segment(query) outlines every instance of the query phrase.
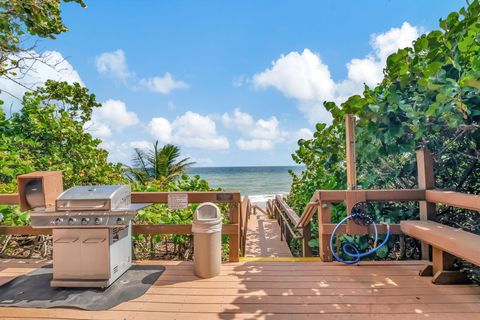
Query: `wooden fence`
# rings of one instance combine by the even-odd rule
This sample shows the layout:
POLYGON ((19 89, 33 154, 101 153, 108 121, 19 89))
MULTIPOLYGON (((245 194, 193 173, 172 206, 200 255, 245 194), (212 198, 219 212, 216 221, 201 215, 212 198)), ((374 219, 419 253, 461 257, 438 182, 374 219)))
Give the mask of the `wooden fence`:
MULTIPOLYGON (((331 221, 331 204, 345 203, 349 215, 351 209, 356 203, 368 201, 373 202, 400 202, 419 201, 420 220, 437 220, 436 211, 436 205, 440 204, 470 210, 480 211, 480 195, 466 194, 449 191, 435 190, 434 185, 433 160, 429 150, 422 150, 417 151, 418 183, 419 189, 389 190, 324 190, 316 191, 300 217, 289 207, 282 198, 278 196, 267 204, 267 209, 269 213, 277 218, 280 224, 282 232, 282 237, 288 240, 293 238, 302 240, 303 256, 311 256, 311 252, 308 247, 308 242, 311 238, 310 229, 311 222, 317 212, 318 215, 319 256, 324 261, 332 261, 333 257, 329 242, 331 235, 336 225, 331 221)), ((336 234, 351 234, 364 235, 373 233, 373 227, 362 227, 350 221, 348 223, 339 227, 336 234)), ((391 224, 391 234, 402 235, 399 224, 391 224)), ((429 259, 428 245, 422 243, 422 259, 429 259)), ((386 233, 386 225, 378 225, 378 233, 386 233)))
MULTIPOLYGON (((245 253, 249 215, 260 210, 277 219, 281 230, 281 239, 288 242, 293 239, 298 239, 302 241, 302 256, 311 256, 312 252, 308 243, 311 239, 311 222, 317 212, 318 220, 319 256, 324 261, 333 261, 332 252, 329 244, 329 240, 335 226, 332 222, 330 208, 332 204, 345 203, 348 213, 356 203, 368 201, 373 202, 400 202, 419 201, 420 220, 436 220, 436 205, 441 204, 471 210, 480 211, 480 196, 434 189, 433 159, 430 153, 426 150, 418 150, 417 155, 418 179, 418 189, 390 190, 324 190, 316 191, 300 216, 289 207, 282 197, 278 196, 274 199, 267 202, 265 211, 261 208, 251 204, 248 197, 241 198, 240 192, 180 192, 188 195, 189 204, 208 202, 219 203, 229 203, 228 223, 223 225, 222 233, 229 236, 230 261, 239 261, 239 257, 245 253)), ((133 234, 178 234, 187 235, 192 234, 190 224, 157 224, 155 225, 133 225, 133 234)), ((132 192, 132 203, 146 203, 167 204, 169 192, 132 192)), ((0 235, 30 235, 51 234, 51 229, 34 229, 29 226, 0 226, 0 235)), ((338 229, 338 234, 354 234, 363 235, 372 233, 372 227, 362 227, 350 221, 338 229)), ((18 194, 0 194, 0 204, 17 205, 20 201, 18 194)), ((399 224, 391 224, 391 233, 397 235, 402 234, 399 224)), ((422 259, 429 259, 428 244, 422 244, 422 259)), ((378 233, 386 233, 386 225, 378 225, 378 233)))
MULTIPOLYGON (((244 197, 243 203, 239 192, 178 192, 182 194, 187 194, 189 204, 196 204, 205 202, 220 203, 227 203, 229 206, 228 223, 222 226, 222 234, 229 236, 229 261, 234 262, 239 261, 240 251, 245 249, 246 226, 251 207, 248 197, 244 197)), ((147 234, 165 234, 188 235, 192 234, 192 224, 170 224, 140 225, 136 224, 132 226, 132 232, 134 235, 147 234)), ((145 203, 164 204, 168 203, 168 195, 176 192, 132 192, 132 203, 145 203)), ((0 235, 46 235, 51 234, 52 229, 36 229, 29 226, 0 226, 0 235)), ((18 194, 0 194, 0 204, 9 205, 18 205, 20 201, 18 194)))

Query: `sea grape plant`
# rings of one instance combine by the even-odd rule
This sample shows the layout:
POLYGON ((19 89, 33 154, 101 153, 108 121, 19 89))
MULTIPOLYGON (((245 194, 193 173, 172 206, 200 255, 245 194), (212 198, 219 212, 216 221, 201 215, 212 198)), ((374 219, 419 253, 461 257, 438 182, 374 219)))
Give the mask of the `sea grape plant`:
MULTIPOLYGON (((362 189, 379 188, 415 188, 417 184, 415 150, 426 146, 434 154, 436 187, 461 192, 478 194, 480 190, 480 3, 476 0, 439 21, 439 29, 420 36, 411 47, 401 49, 387 58, 383 81, 373 88, 366 86, 362 94, 352 96, 339 105, 333 102, 325 102, 324 106, 332 114, 333 120, 331 124, 317 124, 313 139, 299 141, 297 150, 292 156, 297 163, 306 166, 305 170, 299 174, 292 173, 293 181, 288 203, 301 213, 315 189, 346 189, 344 114, 353 114, 356 119, 356 144, 358 184, 362 189)), ((442 222, 461 227, 480 234, 479 214, 447 207, 438 207, 438 214, 442 222)), ((399 205, 386 204, 377 211, 378 219, 393 222, 418 216, 418 209, 413 204, 399 205)), ((344 209, 332 214, 335 222, 346 214, 344 209)), ((354 237, 360 247, 365 246, 361 243, 370 241, 369 237, 354 237)), ((318 239, 313 239, 311 245, 318 245, 318 239)))

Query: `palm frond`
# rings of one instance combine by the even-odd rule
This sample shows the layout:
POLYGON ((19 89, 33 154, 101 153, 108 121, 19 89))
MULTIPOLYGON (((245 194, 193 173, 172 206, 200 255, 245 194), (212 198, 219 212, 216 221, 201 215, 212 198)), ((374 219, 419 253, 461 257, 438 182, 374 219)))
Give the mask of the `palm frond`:
POLYGON ((188 157, 179 160, 181 154, 181 150, 178 146, 171 144, 167 144, 160 148, 159 149, 158 141, 154 141, 152 149, 146 150, 134 149, 135 153, 132 162, 136 168, 131 170, 130 171, 133 177, 140 182, 144 183, 149 180, 158 180, 173 181, 186 172, 187 169, 194 164, 188 157))

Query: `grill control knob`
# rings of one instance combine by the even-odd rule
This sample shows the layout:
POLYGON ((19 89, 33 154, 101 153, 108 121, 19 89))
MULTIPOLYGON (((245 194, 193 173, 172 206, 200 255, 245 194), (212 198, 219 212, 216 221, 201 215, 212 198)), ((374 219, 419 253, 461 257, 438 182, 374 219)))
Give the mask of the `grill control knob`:
POLYGON ((76 218, 69 218, 68 223, 70 225, 74 225, 76 222, 76 218))
POLYGON ((100 225, 102 222, 102 218, 98 217, 96 217, 94 221, 95 225, 100 225))
POLYGON ((63 220, 62 218, 56 218, 54 222, 54 225, 58 225, 62 224, 63 220))
POLYGON ((82 218, 81 221, 82 226, 83 225, 87 225, 89 223, 90 219, 88 218, 82 218))
POLYGON ((125 221, 123 217, 119 217, 118 219, 117 217, 116 223, 119 225, 124 224, 124 220, 125 221))

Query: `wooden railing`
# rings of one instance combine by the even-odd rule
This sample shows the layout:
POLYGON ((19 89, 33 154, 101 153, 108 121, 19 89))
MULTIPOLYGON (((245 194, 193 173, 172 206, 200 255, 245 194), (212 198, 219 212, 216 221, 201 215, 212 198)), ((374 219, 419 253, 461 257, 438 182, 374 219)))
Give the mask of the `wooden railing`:
MULTIPOLYGON (((222 225, 222 234, 229 236, 229 260, 233 262, 239 261, 241 241, 240 240, 241 231, 246 233, 241 221, 248 222, 248 213, 242 221, 241 218, 242 205, 247 211, 250 204, 246 196, 243 204, 241 200, 240 192, 179 192, 182 194, 187 194, 189 204, 196 204, 205 202, 220 203, 226 203, 229 205, 228 224, 222 225)), ((145 234, 176 234, 187 235, 192 234, 191 230, 192 224, 160 224, 152 225, 148 225, 133 225, 132 232, 134 235, 145 234)), ((132 192, 132 203, 145 203, 164 204, 168 203, 168 195, 175 192, 132 192)), ((0 226, 0 235, 46 235, 51 234, 52 229, 35 229, 30 226, 0 226)), ((18 194, 0 194, 0 204, 11 205, 16 205, 20 202, 18 194)), ((242 235, 242 249, 245 245, 245 237, 242 235)))
POLYGON ((240 227, 240 248, 242 256, 245 256, 246 245, 249 219, 251 214, 253 214, 257 208, 257 206, 252 204, 248 196, 244 196, 241 203, 240 227))
POLYGON ((300 218, 293 209, 292 210, 281 196, 277 195, 274 199, 268 201, 266 206, 268 214, 276 219, 280 227, 281 237, 281 241, 285 240, 288 244, 292 240, 302 240, 302 256, 307 257, 313 256, 310 246, 308 244, 311 238, 311 233, 310 222, 300 227, 298 225, 300 218))
MULTIPOLYGON (((350 190, 340 191, 324 190, 316 191, 300 217, 287 204, 282 197, 278 196, 266 206, 279 223, 282 233, 282 240, 301 239, 302 243, 303 256, 312 255, 307 242, 311 239, 310 226, 316 212, 320 213, 318 217, 319 231, 319 255, 323 261, 332 261, 332 254, 329 245, 329 239, 336 225, 331 220, 330 208, 331 204, 346 203, 348 213, 355 203, 366 201, 375 202, 395 202, 424 201, 434 206, 441 204, 471 210, 480 211, 480 196, 440 190, 422 190, 414 189, 410 190, 350 190)), ((350 222, 339 227, 336 234, 354 234, 361 235, 373 233, 373 227, 363 227, 350 222)), ((395 235, 402 235, 399 224, 390 224, 391 233, 395 235)), ((386 233, 386 225, 377 225, 379 233, 386 233)))
MULTIPOLYGON (((345 203, 348 215, 352 207, 359 202, 420 202, 420 220, 436 220, 436 205, 440 204, 469 210, 480 211, 480 195, 466 194, 455 192, 438 190, 434 189, 433 161, 430 153, 426 150, 418 150, 417 155, 418 179, 419 189, 387 190, 322 190, 316 191, 300 216, 291 209, 279 195, 267 205, 268 210, 273 212, 286 236, 296 234, 298 239, 302 239, 304 256, 310 252, 304 247, 308 244, 310 225, 316 211, 318 215, 319 249, 319 257, 324 261, 332 261, 333 257, 329 242, 331 235, 336 224, 332 223, 330 208, 332 204, 345 203)), ((350 234, 365 235, 373 232, 373 227, 362 227, 350 221, 348 223, 339 227, 336 234, 350 234)), ((390 224, 391 233, 395 235, 403 235, 398 224, 390 224)), ((429 259, 428 245, 422 243, 422 259, 429 259)), ((378 233, 386 233, 386 225, 378 225, 378 233)))

